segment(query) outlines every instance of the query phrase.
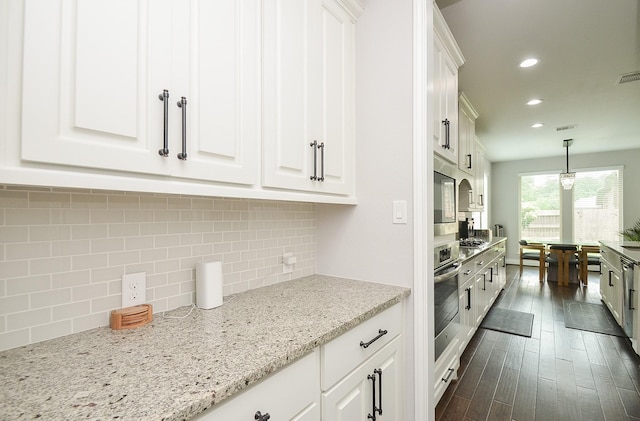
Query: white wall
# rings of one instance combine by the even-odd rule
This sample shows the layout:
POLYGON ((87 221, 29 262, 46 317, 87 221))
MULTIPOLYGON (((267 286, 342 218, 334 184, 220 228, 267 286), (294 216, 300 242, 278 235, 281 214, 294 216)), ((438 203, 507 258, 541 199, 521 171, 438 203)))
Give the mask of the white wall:
MULTIPOLYGON (((412 0, 370 0, 358 22, 356 32, 356 154, 357 158, 356 181, 358 206, 317 205, 317 273, 409 287, 413 287, 413 232, 414 226, 412 212, 413 149, 412 34, 412 0), (407 201, 408 224, 392 224, 392 203, 395 199, 407 201)), ((413 307, 413 296, 409 296, 407 309, 406 346, 407 383, 405 415, 407 420, 413 419, 413 307)))
MULTIPOLYGON (((491 163, 491 202, 490 227, 497 223, 504 224, 507 240, 507 259, 512 263, 517 263, 519 251, 518 242, 519 179, 518 174, 540 171, 564 171, 566 167, 565 157, 534 159, 491 163)), ((631 150, 577 155, 570 154, 570 170, 576 170, 602 167, 623 166, 623 188, 624 192, 623 205, 623 213, 624 227, 628 227, 634 224, 640 217, 640 197, 637 193, 637 184, 640 179, 640 149, 631 150)), ((563 201, 570 200, 570 191, 563 196, 563 201)), ((571 220, 563 221, 565 227, 571 224, 571 220)))

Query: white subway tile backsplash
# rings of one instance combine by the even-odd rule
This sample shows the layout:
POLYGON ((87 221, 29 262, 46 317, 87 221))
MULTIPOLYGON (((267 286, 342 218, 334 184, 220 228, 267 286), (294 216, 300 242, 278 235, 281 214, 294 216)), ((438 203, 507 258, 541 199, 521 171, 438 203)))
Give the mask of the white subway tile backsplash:
POLYGON ((55 338, 73 333, 71 320, 57 321, 59 322, 50 323, 40 326, 36 326, 31 329, 31 342, 37 342, 55 338))
POLYGON ((33 242, 29 243, 14 243, 5 245, 6 260, 20 260, 36 258, 42 258, 51 257, 51 244, 48 242, 33 242))
POLYGON ((98 253, 96 254, 88 254, 72 256, 72 270, 76 271, 89 269, 100 268, 105 267, 109 265, 109 259, 112 253, 111 254, 105 253, 98 253))
POLYGON ((83 224, 79 225, 71 225, 71 239, 99 239, 108 237, 108 224, 92 224, 88 225, 83 224))
POLYGON ((19 329, 21 330, 8 331, 5 333, 0 334, 0 345, 4 350, 9 349, 17 347, 26 345, 30 343, 30 329, 19 329))
POLYGON ((52 320, 56 321, 68 319, 73 319, 84 315, 89 313, 91 308, 89 300, 55 306, 52 309, 52 320))
POLYGON ((51 322, 51 308, 43 308, 41 309, 19 312, 6 315, 7 319, 7 331, 17 330, 40 325, 51 322))
POLYGON ((71 288, 65 288, 63 289, 55 289, 48 291, 44 292, 32 293, 30 296, 30 305, 32 309, 56 306, 57 305, 66 304, 71 302, 71 288))
POLYGON ((71 240, 69 241, 56 241, 51 243, 51 249, 53 257, 60 256, 70 256, 78 254, 84 254, 88 253, 92 251, 91 246, 91 240, 71 240))
POLYGON ((12 243, 27 242, 29 239, 29 231, 28 227, 22 226, 0 226, 0 243, 12 243))
POLYGON ((12 295, 14 296, 0 298, 0 315, 12 314, 13 313, 23 312, 29 310, 29 294, 23 294, 21 295, 12 295))
POLYGON ((6 280, 6 288, 7 296, 18 295, 50 290, 51 288, 51 275, 45 273, 45 275, 25 277, 21 278, 11 278, 6 280))
MULTIPOLYGON (((47 225, 51 223, 51 215, 50 210, 46 209, 7 208, 4 210, 5 218, 5 224, 9 226, 14 225, 47 225)), ((4 201, 0 205, 4 207, 4 201)))
POLYGON ((80 286, 72 288, 72 298, 74 302, 103 297, 108 295, 108 283, 104 282, 102 283, 92 284, 90 285, 80 286))
POLYGON ((195 263, 202 261, 222 260, 224 277, 223 290, 226 295, 310 274, 315 270, 315 208, 314 204, 122 192, 0 186, 0 319, 0 350, 109 324, 109 311, 121 306, 121 278, 124 273, 147 272, 147 301, 159 312, 191 304, 195 299, 195 263), (281 257, 284 250, 294 252, 298 260, 292 274, 282 275, 281 257))

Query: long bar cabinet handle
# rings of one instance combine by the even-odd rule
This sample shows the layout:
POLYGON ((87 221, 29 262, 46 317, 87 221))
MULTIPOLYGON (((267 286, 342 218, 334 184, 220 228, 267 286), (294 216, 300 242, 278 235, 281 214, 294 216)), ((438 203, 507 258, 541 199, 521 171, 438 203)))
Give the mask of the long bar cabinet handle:
POLYGON ((325 178, 324 177, 325 158, 324 153, 324 148, 325 146, 324 141, 317 146, 318 147, 316 148, 320 150, 321 160, 320 173, 320 177, 317 178, 318 181, 323 182, 325 178))
POLYGON ((632 304, 633 302, 633 294, 635 291, 635 289, 629 289, 629 310, 635 310, 635 306, 634 308, 632 304))
POLYGON ((470 288, 466 288, 467 296, 467 301, 468 303, 466 307, 465 308, 466 310, 470 310, 471 308, 471 288, 469 287, 470 288))
POLYGON ((367 379, 372 381, 373 386, 372 389, 372 415, 370 412, 367 416, 367 418, 373 420, 371 421, 376 421, 376 415, 377 411, 376 404, 376 389, 375 385, 376 379, 375 373, 374 375, 369 374, 368 376, 367 374, 367 379))
POLYGON ((187 115, 187 101, 186 97, 181 97, 181 100, 177 102, 177 106, 182 109, 182 152, 177 154, 178 159, 183 160, 187 160, 186 141, 187 143, 186 137, 187 115))
POLYGON ((471 154, 467 154, 469 164, 468 164, 467 168, 470 169, 472 168, 472 156, 471 154))
POLYGON ((445 141, 444 145, 441 146, 446 149, 450 149, 450 121, 447 119, 444 120, 442 120, 443 125, 444 123, 445 129, 445 141))
POLYGON ((169 155, 168 142, 168 107, 169 91, 165 89, 159 96, 159 100, 163 101, 164 116, 163 127, 163 148, 158 151, 160 156, 166 157, 169 155))
POLYGON ((313 150, 313 175, 309 177, 311 178, 309 179, 313 181, 318 180, 317 173, 317 147, 318 143, 315 139, 314 141, 310 143, 310 146, 313 150))
POLYGON ((383 401, 382 394, 382 369, 374 369, 374 374, 378 374, 378 389, 379 393, 378 394, 378 398, 379 404, 377 408, 378 415, 382 415, 382 399, 383 401))

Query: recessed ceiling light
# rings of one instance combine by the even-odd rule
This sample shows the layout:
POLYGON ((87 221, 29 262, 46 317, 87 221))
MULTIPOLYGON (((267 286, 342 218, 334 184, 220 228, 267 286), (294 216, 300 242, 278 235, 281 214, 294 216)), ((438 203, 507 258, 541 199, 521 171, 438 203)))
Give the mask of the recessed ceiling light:
POLYGON ((533 66, 538 63, 538 60, 534 58, 530 58, 525 60, 520 63, 520 67, 525 68, 533 66))
POLYGON ((540 100, 542 99, 532 99, 527 102, 527 105, 537 105, 544 101, 540 100))
POLYGON ((535 128, 539 128, 544 126, 544 124, 542 123, 535 123, 530 127, 535 128))

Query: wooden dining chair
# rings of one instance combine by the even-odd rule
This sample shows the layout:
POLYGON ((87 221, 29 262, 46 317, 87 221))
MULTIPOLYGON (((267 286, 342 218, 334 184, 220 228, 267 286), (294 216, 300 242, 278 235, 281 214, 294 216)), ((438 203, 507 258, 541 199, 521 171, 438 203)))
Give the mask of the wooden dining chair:
POLYGON ((588 267, 592 265, 597 265, 599 268, 599 272, 601 272, 600 251, 599 246, 587 245, 583 245, 580 247, 579 260, 579 275, 580 279, 584 285, 588 285, 588 267))
POLYGON ((520 275, 522 275, 523 269, 523 260, 534 260, 538 262, 539 270, 539 280, 542 282, 544 279, 546 267, 546 262, 545 245, 541 243, 531 243, 524 240, 520 240, 520 275))
POLYGON ((546 259, 548 264, 547 277, 547 281, 554 277, 549 275, 554 273, 558 286, 568 286, 572 278, 577 279, 577 267, 578 263, 577 246, 570 244, 552 244, 548 246, 549 253, 546 259))

